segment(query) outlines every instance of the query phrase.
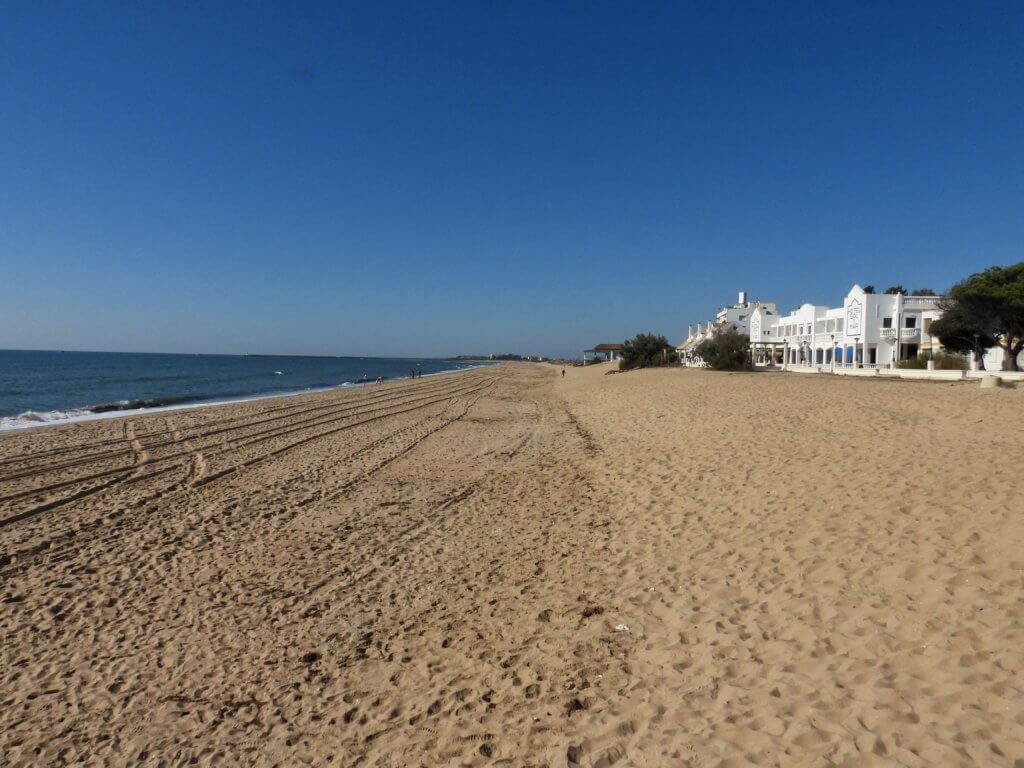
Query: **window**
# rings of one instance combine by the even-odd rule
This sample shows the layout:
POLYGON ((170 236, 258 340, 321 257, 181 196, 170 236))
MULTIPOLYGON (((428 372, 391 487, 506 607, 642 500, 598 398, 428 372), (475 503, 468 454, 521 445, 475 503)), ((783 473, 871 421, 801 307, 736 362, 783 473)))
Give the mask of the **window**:
POLYGON ((905 319, 905 327, 909 329, 916 328, 917 316, 907 316, 905 319))
POLYGON ((882 328, 887 329, 892 328, 893 317, 884 317, 882 321, 882 328))

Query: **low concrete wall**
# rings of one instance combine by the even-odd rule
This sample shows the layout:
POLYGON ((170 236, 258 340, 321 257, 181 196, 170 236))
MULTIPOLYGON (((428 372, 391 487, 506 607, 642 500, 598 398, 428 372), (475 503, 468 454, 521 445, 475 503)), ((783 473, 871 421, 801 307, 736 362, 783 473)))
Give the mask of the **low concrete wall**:
POLYGON ((831 370, 828 366, 816 367, 790 365, 783 370, 787 372, 808 374, 817 373, 864 377, 881 377, 920 380, 945 381, 976 380, 988 375, 997 377, 1004 382, 1013 382, 1024 381, 1024 372, 984 371, 936 370, 917 369, 863 368, 841 367, 831 370))
POLYGON ((966 378, 973 379, 979 379, 987 375, 995 376, 1004 381, 1013 382, 1024 381, 1024 371, 1018 371, 1014 372, 1008 371, 967 371, 965 374, 966 378))
POLYGON ((837 375, 850 376, 877 376, 880 369, 862 368, 843 368, 838 368, 833 372, 837 375))
POLYGON ((909 369, 900 369, 879 369, 879 374, 884 376, 909 379, 934 380, 960 380, 964 378, 964 372, 959 370, 937 370, 909 369))

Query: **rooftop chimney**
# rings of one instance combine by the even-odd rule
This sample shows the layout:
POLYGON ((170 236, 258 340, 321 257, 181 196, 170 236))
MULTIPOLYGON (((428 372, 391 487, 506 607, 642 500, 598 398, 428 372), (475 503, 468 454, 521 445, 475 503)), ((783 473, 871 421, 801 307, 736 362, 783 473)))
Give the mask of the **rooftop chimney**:
POLYGON ((747 300, 747 291, 740 291, 738 295, 738 304, 742 305, 746 304, 747 300))

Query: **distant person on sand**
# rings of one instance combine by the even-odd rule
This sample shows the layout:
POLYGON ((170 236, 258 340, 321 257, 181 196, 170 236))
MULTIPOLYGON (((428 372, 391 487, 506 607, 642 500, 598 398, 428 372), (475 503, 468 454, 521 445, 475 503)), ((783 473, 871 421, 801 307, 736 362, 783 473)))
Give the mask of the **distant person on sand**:
POLYGON ((563 366, 561 373, 562 378, 564 378, 566 373, 566 372, 563 366))
POLYGON ((376 383, 378 384, 382 384, 383 381, 381 376, 378 376, 376 379, 376 383))
POLYGON ((422 378, 422 370, 417 369, 417 378, 422 378))

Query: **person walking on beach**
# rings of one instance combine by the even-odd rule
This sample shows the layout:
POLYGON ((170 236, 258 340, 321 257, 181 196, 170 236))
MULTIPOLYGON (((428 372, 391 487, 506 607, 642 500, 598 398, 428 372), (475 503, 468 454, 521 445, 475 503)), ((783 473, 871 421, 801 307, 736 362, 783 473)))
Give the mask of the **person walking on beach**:
POLYGON ((561 370, 561 375, 563 379, 564 379, 566 372, 564 366, 561 370))

